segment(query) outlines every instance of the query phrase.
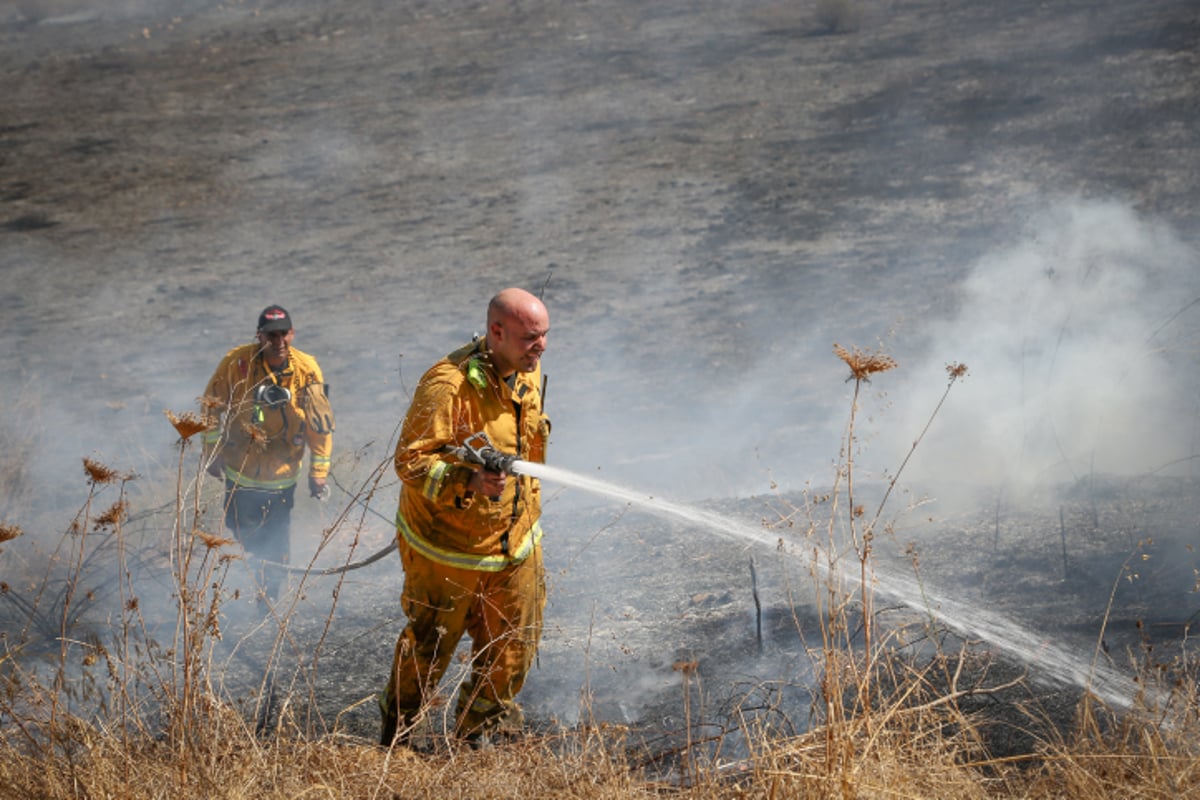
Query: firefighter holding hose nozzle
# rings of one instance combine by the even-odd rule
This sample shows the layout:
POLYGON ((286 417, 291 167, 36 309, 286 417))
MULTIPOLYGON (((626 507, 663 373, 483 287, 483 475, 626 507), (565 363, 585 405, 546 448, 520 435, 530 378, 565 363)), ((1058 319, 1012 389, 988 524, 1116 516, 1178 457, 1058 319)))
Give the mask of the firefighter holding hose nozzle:
POLYGON ((471 639, 471 675, 458 691, 455 735, 476 747, 521 729, 524 720, 516 698, 533 663, 542 630, 545 594, 540 521, 541 490, 537 479, 511 472, 513 459, 544 463, 550 424, 543 410, 540 360, 547 343, 549 315, 542 301, 527 291, 510 287, 494 295, 487 309, 487 334, 452 352, 429 369, 421 379, 405 417, 395 455, 395 467, 402 484, 396 523, 399 550, 405 574, 401 603, 408 621, 396 644, 392 668, 380 702, 382 716, 381 745, 406 744, 422 710, 433 695, 464 633, 471 639))

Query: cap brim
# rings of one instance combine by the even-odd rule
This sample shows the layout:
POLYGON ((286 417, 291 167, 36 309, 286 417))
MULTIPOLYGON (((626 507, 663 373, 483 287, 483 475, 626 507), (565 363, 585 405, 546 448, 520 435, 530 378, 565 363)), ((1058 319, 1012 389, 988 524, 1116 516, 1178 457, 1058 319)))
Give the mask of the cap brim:
POLYGON ((267 323, 258 329, 261 332, 268 333, 266 332, 285 331, 292 330, 289 323, 282 321, 273 321, 267 323))

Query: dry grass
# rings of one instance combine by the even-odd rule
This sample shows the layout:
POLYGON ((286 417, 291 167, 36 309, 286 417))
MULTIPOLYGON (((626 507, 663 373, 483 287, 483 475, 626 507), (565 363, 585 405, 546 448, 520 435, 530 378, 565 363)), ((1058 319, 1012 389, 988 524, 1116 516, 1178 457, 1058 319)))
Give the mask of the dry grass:
MULTIPOLYGON (((71 523, 40 591, 5 584, 0 601, 42 623, 25 627, 26 638, 0 640, 0 798, 364 798, 626 798, 672 796, 683 798, 1016 798, 1200 796, 1200 726, 1195 667, 1184 659, 1147 669, 1140 681, 1167 687, 1168 706, 1113 713, 1085 697, 1071 726, 1024 710, 1006 694, 1024 683, 1021 674, 1002 677, 970 649, 917 656, 874 620, 869 589, 848 592, 831 577, 818 581, 822 644, 818 657, 819 713, 809 730, 781 732, 749 714, 729 729, 743 745, 736 758, 723 755, 722 736, 689 738, 670 752, 650 752, 624 727, 589 722, 475 751, 443 738, 431 753, 384 749, 329 726, 313 727, 313 694, 287 693, 269 726, 215 689, 213 646, 220 637, 228 538, 204 531, 200 511, 201 468, 186 481, 189 441, 202 422, 167 414, 180 435, 178 480, 169 554, 177 621, 171 646, 155 645, 146 628, 141 600, 128 576, 132 545, 124 536, 130 509, 122 487, 131 477, 95 461, 84 462, 89 497, 71 523), (90 601, 79 579, 100 555, 111 560, 119 603, 106 631, 83 626, 77 611, 90 601), (1019 752, 992 752, 996 727, 1018 727, 1032 745, 1019 752), (37 635, 57 642, 40 660, 31 657, 37 635), (121 492, 115 502, 99 503, 101 491, 121 492)), ((872 538, 881 518, 856 506, 852 500, 814 505, 832 518, 809 526, 803 537, 829 536, 813 553, 851 553, 856 571, 869 578, 872 538)), ((886 354, 836 348, 858 382, 896 366, 886 354)), ((817 555, 813 575, 841 575, 835 556, 817 555)), ((687 697, 695 662, 676 663, 687 697)), ((839 475, 853 489, 853 459, 846 454, 839 475)), ((950 386, 965 374, 965 366, 949 366, 950 386)), ((854 450, 852 407, 846 451, 854 450)), ((4 539, 20 531, 6 522, 4 539)))
POLYGON ((230 709, 215 703, 196 725, 196 744, 183 755, 168 742, 145 735, 126 740, 78 719, 62 720, 60 733, 71 745, 51 755, 16 746, 5 736, 0 772, 0 797, 255 798, 261 800, 298 797, 485 798, 566 797, 595 799, 671 796, 686 798, 842 797, 847 798, 986 798, 1189 797, 1200 787, 1193 729, 1167 735, 1142 721, 1127 721, 1105 736, 1078 734, 1020 758, 991 760, 980 745, 975 723, 946 706, 889 709, 878 716, 871 732, 862 718, 840 725, 833 734, 822 728, 789 738, 755 738, 750 756, 728 763, 697 761, 686 782, 657 780, 642 773, 621 729, 578 730, 555 736, 533 737, 485 751, 455 749, 424 756, 401 747, 389 752, 359 741, 293 736, 286 727, 264 740, 230 709), (186 778, 179 762, 187 758, 186 778))
POLYGON ((560 740, 535 740, 484 752, 467 751, 435 758, 423 757, 404 749, 389 752, 360 744, 281 738, 265 745, 232 719, 222 722, 210 719, 208 732, 221 736, 190 765, 188 786, 180 786, 177 757, 169 746, 146 741, 131 749, 112 738, 98 740, 71 762, 59 758, 48 766, 42 758, 20 758, 0 763, 0 797, 98 797, 147 798, 170 797, 242 798, 344 797, 365 798, 488 798, 560 797, 623 798, 655 795, 653 787, 639 784, 615 755, 596 746, 565 753, 560 740))

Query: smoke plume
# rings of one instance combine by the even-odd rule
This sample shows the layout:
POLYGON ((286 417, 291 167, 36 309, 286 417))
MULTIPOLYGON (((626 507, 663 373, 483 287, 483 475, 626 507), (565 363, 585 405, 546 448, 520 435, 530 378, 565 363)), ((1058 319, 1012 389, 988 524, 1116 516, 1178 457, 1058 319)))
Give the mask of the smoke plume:
POLYGON ((977 260, 960 288, 956 307, 921 334, 918 355, 881 380, 894 407, 885 412, 886 425, 871 445, 872 459, 881 472, 895 469, 932 415, 928 435, 918 444, 903 479, 940 495, 964 484, 1021 491, 1073 482, 1093 473, 1130 475, 1190 468, 1197 445, 1194 350, 1200 312, 1196 254, 1169 229, 1117 202, 1076 200, 1044 209, 1019 238, 977 260), (967 364, 970 373, 953 387, 943 406, 933 415, 947 378, 946 365, 967 364))

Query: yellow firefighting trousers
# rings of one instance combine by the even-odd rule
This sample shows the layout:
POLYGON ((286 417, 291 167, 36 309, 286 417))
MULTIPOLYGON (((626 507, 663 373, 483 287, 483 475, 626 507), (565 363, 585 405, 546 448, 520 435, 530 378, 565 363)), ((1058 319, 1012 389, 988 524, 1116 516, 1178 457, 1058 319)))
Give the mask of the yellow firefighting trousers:
POLYGON ((400 539, 400 551, 406 576, 401 601, 408 623, 398 639, 388 685, 380 701, 385 718, 393 715, 402 730, 414 722, 420 710, 434 695, 464 632, 471 640, 471 676, 459 689, 456 734, 466 736, 487 730, 521 726, 523 716, 515 700, 532 665, 542 630, 546 595, 541 546, 537 545, 526 560, 497 572, 452 567, 425 558, 400 539))

